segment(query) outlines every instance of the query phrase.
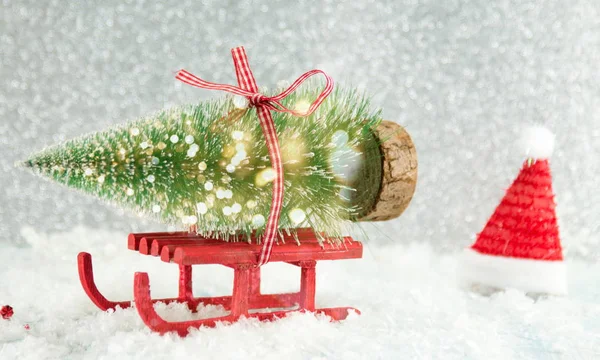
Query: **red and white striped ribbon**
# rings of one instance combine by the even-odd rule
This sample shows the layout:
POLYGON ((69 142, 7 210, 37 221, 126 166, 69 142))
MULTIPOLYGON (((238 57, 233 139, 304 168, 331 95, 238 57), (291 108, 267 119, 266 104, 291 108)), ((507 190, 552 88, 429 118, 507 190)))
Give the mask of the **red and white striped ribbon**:
POLYGON ((180 70, 175 78, 185 83, 196 87, 213 90, 219 90, 246 97, 252 106, 256 107, 258 116, 269 154, 271 165, 275 173, 273 184, 271 207, 262 241, 263 243, 257 266, 262 266, 269 261, 277 233, 283 198, 284 188, 283 184, 284 180, 279 143, 273 120, 270 111, 286 112, 297 116, 307 116, 313 113, 333 90, 333 80, 321 70, 312 70, 303 74, 290 86, 278 95, 269 97, 259 93, 255 79, 249 66, 247 56, 243 47, 238 47, 231 50, 239 87, 225 84, 212 83, 201 79, 185 70, 180 70), (306 112, 301 113, 285 107, 280 101, 292 93, 306 80, 310 77, 321 73, 326 79, 325 87, 306 112))

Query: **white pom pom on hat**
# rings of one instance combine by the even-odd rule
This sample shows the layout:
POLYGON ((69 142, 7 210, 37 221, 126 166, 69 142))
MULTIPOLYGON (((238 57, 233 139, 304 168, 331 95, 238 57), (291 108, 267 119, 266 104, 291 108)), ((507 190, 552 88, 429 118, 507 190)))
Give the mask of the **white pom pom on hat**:
POLYGON ((527 127, 523 130, 520 141, 520 147, 526 157, 536 159, 548 159, 552 154, 554 146, 555 135, 548 129, 540 125, 535 125, 527 127))

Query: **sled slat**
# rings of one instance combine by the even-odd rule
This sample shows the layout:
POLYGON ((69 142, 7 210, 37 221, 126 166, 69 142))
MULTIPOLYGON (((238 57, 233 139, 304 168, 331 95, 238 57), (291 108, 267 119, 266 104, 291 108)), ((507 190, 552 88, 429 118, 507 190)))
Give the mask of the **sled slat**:
MULTIPOLYGON (((173 232, 133 233, 129 234, 128 239, 128 249, 136 251, 139 251, 139 245, 142 238, 147 238, 150 248, 153 240, 199 240, 208 239, 208 237, 186 231, 180 231, 178 232, 173 232)), ((318 241, 318 237, 312 228, 299 228, 295 229, 296 235, 290 234, 285 234, 277 239, 278 242, 286 243, 291 242, 295 243, 297 238, 300 243, 310 241, 318 241)), ((214 239, 217 240, 227 242, 231 242, 238 241, 245 242, 245 240, 242 236, 238 234, 236 239, 236 235, 231 235, 228 240, 218 239, 214 239)), ((257 238, 255 234, 252 234, 251 238, 251 242, 256 243, 257 238)))
POLYGON ((138 248, 140 254, 147 255, 149 254, 149 241, 147 237, 144 237, 140 240, 138 248))
MULTIPOLYGON (((181 232, 167 233, 163 232, 161 233, 146 233, 130 234, 128 240, 128 248, 138 251, 145 255, 160 256, 163 261, 168 262, 172 261, 175 250, 178 246, 185 247, 196 247, 217 246, 221 244, 243 244, 250 245, 241 234, 233 235, 227 240, 210 238, 198 234, 187 232, 181 232), (162 250, 166 247, 166 250, 162 250)), ((316 244, 320 241, 316 233, 310 228, 299 228, 295 230, 295 234, 284 234, 278 238, 278 246, 289 245, 296 246, 298 242, 301 244, 311 243, 316 244)), ((255 244, 259 242, 255 233, 250 236, 250 243, 255 244)))
POLYGON ((152 242, 150 253, 151 256, 159 256, 161 252, 163 247, 168 246, 170 246, 174 248, 179 245, 192 245, 192 244, 197 241, 191 240, 162 240, 154 239, 152 242))
POLYGON ((225 248, 229 247, 233 245, 250 245, 246 243, 232 243, 221 241, 207 239, 209 240, 205 240, 191 244, 181 244, 163 245, 160 251, 161 260, 165 262, 172 262, 175 251, 180 248, 188 249, 195 248, 199 249, 199 251, 205 251, 202 249, 212 249, 225 248))
POLYGON ((162 253, 162 249, 167 247, 173 251, 176 247, 183 246, 201 246, 210 245, 227 244, 220 240, 209 239, 189 240, 163 239, 156 239, 152 241, 150 255, 154 256, 158 256, 162 253))
POLYGON ((167 236, 180 236, 185 235, 190 233, 186 231, 180 231, 182 232, 165 233, 167 232, 144 233, 132 233, 128 235, 128 249, 138 251, 139 247, 140 240, 144 237, 149 237, 162 236, 160 235, 167 236))
MULTIPOLYGON (((172 261, 181 265, 206 264, 227 264, 254 263, 257 259, 261 249, 260 245, 249 244, 245 243, 229 243, 225 244, 198 246, 182 246, 175 249, 171 259, 172 261)), ((275 262, 282 261, 286 262, 312 260, 333 260, 358 258, 362 257, 362 243, 353 241, 350 237, 346 237, 344 243, 339 246, 326 244, 322 247, 318 243, 312 242, 304 243, 299 246, 295 244, 281 244, 273 247, 270 262, 275 262)), ((161 253, 161 259, 165 262, 165 257, 171 254, 161 253)))

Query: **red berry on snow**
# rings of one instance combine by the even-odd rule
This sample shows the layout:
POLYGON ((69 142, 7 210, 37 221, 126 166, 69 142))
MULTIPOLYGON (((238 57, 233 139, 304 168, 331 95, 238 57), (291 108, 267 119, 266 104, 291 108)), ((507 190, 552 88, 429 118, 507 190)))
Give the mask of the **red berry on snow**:
POLYGON ((12 307, 8 305, 4 305, 0 310, 0 315, 3 319, 7 320, 11 318, 13 316, 14 312, 12 307))

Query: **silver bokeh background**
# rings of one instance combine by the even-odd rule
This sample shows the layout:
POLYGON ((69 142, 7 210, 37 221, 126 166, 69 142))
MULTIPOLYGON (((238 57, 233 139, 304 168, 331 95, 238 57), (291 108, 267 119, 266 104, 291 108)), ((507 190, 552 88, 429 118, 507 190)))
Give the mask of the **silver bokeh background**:
MULTIPOLYGON (((600 4, 597 0, 499 1, 475 0, 449 1, 272 1, 258 2, 236 1, 105 1, 99 2, 2 0, 0 7, 0 150, 0 242, 22 243, 20 228, 31 225, 43 232, 61 231, 79 225, 136 232, 163 228, 79 193, 45 181, 13 166, 15 161, 56 142, 127 121, 169 106, 222 95, 182 85, 173 79, 175 71, 182 67, 215 82, 234 83, 235 77, 229 53, 231 47, 245 45, 259 85, 273 87, 281 80, 292 80, 306 70, 319 67, 333 76, 339 85, 358 87, 373 95, 373 104, 383 108, 385 117, 406 126, 416 144, 420 161, 418 189, 412 204, 402 218, 368 228, 374 235, 370 241, 427 242, 439 250, 455 250, 468 245, 489 217, 524 160, 514 145, 521 127, 533 123, 545 124, 558 135, 552 167, 563 241, 569 255, 597 261, 600 257, 600 192, 598 188, 600 173, 600 4)), ((106 239, 121 245, 125 239, 106 239)))

